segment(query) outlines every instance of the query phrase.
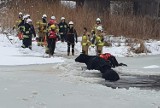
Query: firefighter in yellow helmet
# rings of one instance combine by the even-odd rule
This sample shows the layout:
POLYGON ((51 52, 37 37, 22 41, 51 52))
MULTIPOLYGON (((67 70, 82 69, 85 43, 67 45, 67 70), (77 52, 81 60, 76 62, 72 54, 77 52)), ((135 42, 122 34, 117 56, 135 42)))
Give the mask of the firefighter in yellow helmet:
POLYGON ((37 22, 36 24, 38 28, 38 36, 37 40, 38 46, 44 46, 45 42, 45 38, 47 33, 47 25, 48 27, 47 19, 47 15, 45 14, 42 16, 42 20, 37 22))
POLYGON ((49 53, 49 57, 53 56, 55 50, 56 44, 56 42, 58 38, 56 30, 56 26, 54 24, 50 26, 50 28, 47 39, 48 47, 49 53))
POLYGON ((91 42, 89 40, 89 33, 87 32, 87 28, 84 28, 84 33, 83 34, 81 43, 82 47, 82 53, 88 55, 88 49, 91 44, 91 42))

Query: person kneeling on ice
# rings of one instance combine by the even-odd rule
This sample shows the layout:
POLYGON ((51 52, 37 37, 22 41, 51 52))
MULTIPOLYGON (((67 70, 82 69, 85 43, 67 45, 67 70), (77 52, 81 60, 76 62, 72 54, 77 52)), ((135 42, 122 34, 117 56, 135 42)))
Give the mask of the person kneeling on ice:
POLYGON ((104 78, 106 80, 112 81, 116 81, 120 79, 118 73, 112 69, 111 68, 110 62, 105 60, 102 58, 98 56, 89 56, 84 54, 80 54, 75 60, 76 62, 85 63, 87 65, 87 69, 90 70, 99 70, 102 74, 102 78, 104 78))
POLYGON ((49 32, 47 41, 48 43, 49 53, 49 57, 53 56, 55 50, 56 42, 58 37, 56 31, 56 26, 55 25, 51 25, 50 29, 51 27, 51 30, 49 32))
POLYGON ((103 53, 105 54, 100 54, 99 57, 104 59, 105 61, 109 62, 112 68, 114 68, 120 66, 128 66, 126 64, 122 63, 118 63, 117 59, 114 57, 116 56, 114 56, 109 53, 103 53))

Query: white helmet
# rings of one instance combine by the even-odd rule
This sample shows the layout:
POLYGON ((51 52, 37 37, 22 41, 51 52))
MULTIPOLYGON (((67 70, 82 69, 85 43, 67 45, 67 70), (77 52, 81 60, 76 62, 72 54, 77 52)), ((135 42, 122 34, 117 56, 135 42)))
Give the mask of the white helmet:
POLYGON ((101 20, 102 19, 98 18, 96 19, 97 23, 98 21, 101 22, 101 20))
POLYGON ((102 26, 98 26, 97 29, 97 30, 102 31, 103 31, 103 30, 102 26))
POLYGON ((55 16, 51 16, 51 19, 54 20, 57 18, 55 16))
POLYGON ((43 14, 42 18, 47 18, 47 15, 45 14, 43 14))
POLYGON ((19 15, 22 15, 22 12, 19 12, 19 15))
POLYGON ((65 20, 65 17, 61 17, 61 20, 65 20))
POLYGON ((31 19, 27 19, 26 23, 31 23, 33 21, 31 19))
POLYGON ((69 25, 73 25, 74 24, 72 20, 71 22, 70 20, 69 25))
POLYGON ((25 14, 23 17, 23 21, 24 20, 28 18, 25 14))
POLYGON ((26 14, 27 19, 29 17, 31 16, 28 14, 26 14))

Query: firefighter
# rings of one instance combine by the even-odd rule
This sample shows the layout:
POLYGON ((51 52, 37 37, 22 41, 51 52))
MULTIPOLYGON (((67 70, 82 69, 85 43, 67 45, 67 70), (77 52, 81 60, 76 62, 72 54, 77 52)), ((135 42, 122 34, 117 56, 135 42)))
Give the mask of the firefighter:
POLYGON ((44 46, 45 44, 45 39, 47 32, 47 24, 48 26, 47 21, 47 16, 45 13, 42 17, 42 20, 37 22, 36 25, 37 23, 38 29, 38 36, 37 40, 38 46, 44 46))
POLYGON ((23 31, 25 27, 24 28, 27 18, 28 17, 24 15, 21 22, 18 26, 18 38, 21 40, 23 40, 23 31))
POLYGON ((97 33, 97 28, 101 26, 101 27, 103 31, 103 27, 101 21, 101 20, 102 19, 98 18, 96 19, 96 23, 93 28, 91 32, 92 36, 91 34, 91 39, 92 45, 90 46, 94 47, 94 43, 95 44, 93 40, 93 37, 94 39, 97 33))
POLYGON ((36 37, 36 35, 33 24, 32 25, 32 20, 31 19, 27 19, 25 25, 24 23, 24 27, 22 31, 23 35, 23 43, 22 48, 28 48, 32 50, 32 38, 33 36, 36 37))
MULTIPOLYGON (((47 31, 51 31, 51 26, 54 25, 55 26, 55 30, 57 35, 58 40, 59 38, 58 30, 59 32, 58 26, 56 21, 56 17, 55 16, 51 16, 51 17, 48 24, 47 25, 47 31)), ((45 53, 48 54, 49 54, 49 47, 50 46, 46 45, 46 49, 45 53)), ((47 36, 46 40, 48 40, 48 36, 49 34, 47 32, 47 36)))
POLYGON ((101 26, 103 31, 103 27, 101 21, 101 20, 102 19, 98 18, 96 19, 96 23, 93 28, 91 33, 94 34, 98 33, 97 32, 97 27, 101 26))
POLYGON ((50 26, 51 28, 51 25, 55 25, 56 26, 56 30, 58 37, 58 39, 60 39, 59 36, 59 29, 57 28, 59 28, 57 23, 56 18, 55 16, 51 16, 51 19, 49 20, 48 27, 47 26, 48 30, 51 30, 50 26))
POLYGON ((13 30, 16 29, 18 29, 19 24, 21 23, 23 19, 23 15, 22 12, 19 12, 18 20, 17 20, 15 25, 13 26, 13 30))
POLYGON ((96 54, 98 55, 102 53, 103 45, 104 47, 104 41, 103 43, 104 39, 103 34, 102 35, 103 30, 104 29, 100 26, 97 27, 97 32, 94 39, 93 39, 96 46, 96 54))
POLYGON ((13 26, 13 30, 16 29, 17 33, 17 38, 18 36, 21 41, 22 37, 22 34, 19 28, 21 23, 22 23, 23 19, 23 15, 22 12, 19 12, 18 20, 17 20, 15 25, 13 26))
POLYGON ((48 29, 52 24, 53 26, 53 24, 57 26, 56 16, 55 18, 55 16, 51 16, 51 17, 48 24, 48 29))
POLYGON ((72 55, 74 55, 74 53, 75 41, 77 44, 77 33, 75 29, 74 28, 74 24, 72 20, 71 22, 70 20, 68 29, 67 34, 67 39, 66 37, 67 41, 67 47, 68 45, 67 50, 67 54, 69 57, 70 53, 70 47, 72 47, 72 55))
POLYGON ((66 40, 66 35, 68 27, 68 25, 65 21, 65 17, 61 17, 61 21, 58 25, 59 27, 59 31, 61 42, 67 41, 66 40))
POLYGON ((51 25, 50 29, 51 29, 49 32, 47 42, 48 42, 49 56, 49 57, 53 56, 55 50, 57 38, 56 27, 55 25, 51 25))
POLYGON ((88 49, 91 44, 90 40, 89 39, 89 33, 87 32, 87 28, 84 28, 84 33, 83 33, 81 45, 82 45, 82 53, 88 55, 88 49))

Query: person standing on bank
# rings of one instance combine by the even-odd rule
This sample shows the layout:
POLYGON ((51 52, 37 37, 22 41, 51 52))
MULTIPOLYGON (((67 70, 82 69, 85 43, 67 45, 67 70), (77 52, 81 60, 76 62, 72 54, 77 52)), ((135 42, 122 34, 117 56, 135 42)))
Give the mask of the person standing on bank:
POLYGON ((75 41, 77 44, 77 33, 74 27, 74 24, 72 20, 71 22, 70 20, 69 25, 67 32, 67 54, 69 57, 70 53, 70 47, 72 47, 72 55, 74 55, 75 51, 74 53, 75 41))
POLYGON ((50 28, 51 30, 49 32, 48 39, 47 39, 49 51, 49 57, 53 56, 54 54, 55 49, 56 45, 57 38, 58 38, 56 30, 56 27, 53 23, 53 26, 52 24, 50 28))
POLYGON ((59 27, 59 31, 61 42, 67 41, 66 40, 66 36, 68 25, 65 21, 65 18, 63 17, 61 17, 61 21, 58 25, 59 27))
POLYGON ((28 48, 32 50, 32 37, 36 37, 36 35, 34 27, 32 23, 32 20, 31 19, 27 19, 26 23, 24 25, 23 32, 22 30, 23 36, 23 43, 22 48, 28 48))
POLYGON ((91 44, 89 37, 89 33, 87 32, 87 28, 84 28, 84 30, 81 43, 82 47, 82 53, 88 55, 88 49, 91 44))

